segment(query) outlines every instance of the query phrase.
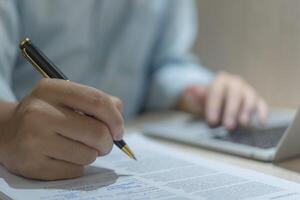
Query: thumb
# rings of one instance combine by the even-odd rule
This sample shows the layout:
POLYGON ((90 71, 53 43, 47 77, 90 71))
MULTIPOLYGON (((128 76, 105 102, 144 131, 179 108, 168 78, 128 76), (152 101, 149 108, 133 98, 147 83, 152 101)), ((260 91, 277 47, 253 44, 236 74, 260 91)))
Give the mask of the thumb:
POLYGON ((183 99, 183 107, 185 111, 190 112, 196 114, 202 114, 204 110, 205 103, 207 94, 207 89, 205 86, 197 85, 194 85, 187 87, 184 91, 182 99, 183 99))
POLYGON ((207 87, 205 86, 198 85, 194 85, 192 86, 191 86, 187 88, 187 93, 188 91, 189 95, 191 95, 198 104, 200 103, 202 106, 202 104, 204 105, 206 100, 207 94, 207 87))

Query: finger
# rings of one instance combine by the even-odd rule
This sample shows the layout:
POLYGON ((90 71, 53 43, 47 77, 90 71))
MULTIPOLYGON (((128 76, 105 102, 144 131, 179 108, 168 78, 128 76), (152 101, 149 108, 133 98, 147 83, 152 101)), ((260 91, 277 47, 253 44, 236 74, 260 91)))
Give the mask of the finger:
POLYGON ((241 112, 239 116, 239 121, 243 126, 247 126, 249 123, 250 119, 252 115, 255 110, 256 102, 257 97, 253 90, 249 90, 251 91, 247 91, 245 94, 244 103, 243 101, 241 112))
POLYGON ((118 98, 114 96, 109 95, 112 100, 114 104, 115 106, 116 104, 116 106, 120 113, 121 112, 122 114, 123 110, 123 105, 122 101, 118 98))
POLYGON ((62 105, 87 114, 90 115, 103 122, 108 126, 110 131, 112 135, 115 140, 120 140, 123 135, 124 125, 122 116, 117 107, 108 95, 94 88, 79 84, 68 81, 48 79, 44 79, 39 82, 37 89, 34 90, 34 95, 38 96, 52 102, 57 105, 62 105))
POLYGON ((45 156, 43 157, 38 157, 26 164, 27 166, 18 171, 18 175, 19 175, 33 179, 42 180, 53 180, 64 179, 75 178, 80 176, 83 174, 84 166, 70 163, 65 161, 58 160, 45 156))
POLYGON ((223 125, 229 130, 233 130, 236 128, 237 124, 237 117, 241 107, 241 105, 243 98, 243 93, 241 89, 241 86, 237 83, 233 83, 228 90, 227 96, 226 96, 224 112, 223 119, 223 125))
POLYGON ((84 171, 84 166, 80 165, 78 165, 63 161, 54 159, 52 158, 47 158, 44 165, 43 170, 37 172, 35 176, 36 178, 44 180, 52 180, 67 179, 76 178, 82 176, 84 171))
POLYGON ((266 124, 268 117, 268 106, 266 102, 261 98, 259 98, 257 105, 257 111, 258 119, 261 125, 264 126, 266 124))
POLYGON ((43 148, 39 148, 41 149, 41 153, 47 156, 55 159, 60 160, 79 165, 86 165, 90 164, 95 161, 98 155, 98 152, 94 149, 74 140, 69 139, 62 136, 58 134, 56 134, 49 137, 48 138, 47 143, 43 143, 43 148))
POLYGON ((197 102, 197 106, 199 107, 198 110, 200 110, 202 112, 205 105, 205 103, 207 95, 207 87, 203 86, 198 86, 198 85, 191 88, 192 90, 193 95, 196 102, 197 102))
POLYGON ((208 91, 207 104, 205 107, 205 115, 209 124, 213 125, 217 125, 220 121, 222 110, 222 108, 226 92, 226 87, 223 79, 219 79, 215 81, 209 89, 208 91))
POLYGON ((57 118, 56 126, 52 129, 56 132, 66 137, 80 142, 86 145, 95 149, 99 152, 99 155, 105 155, 111 151, 113 143, 113 139, 111 135, 107 126, 103 123, 91 117, 73 111, 66 108, 57 108, 59 111, 59 116, 55 117, 57 118))

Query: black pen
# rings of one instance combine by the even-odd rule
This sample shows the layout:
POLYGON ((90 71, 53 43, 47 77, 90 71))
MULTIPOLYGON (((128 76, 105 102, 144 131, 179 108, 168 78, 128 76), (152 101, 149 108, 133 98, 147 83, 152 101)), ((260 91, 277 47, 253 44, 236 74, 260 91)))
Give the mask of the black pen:
MULTIPOLYGON (((34 68, 46 78, 54 78, 58 79, 69 80, 45 55, 36 47, 34 46, 29 38, 26 38, 20 42, 20 46, 19 46, 22 51, 23 56, 32 64, 34 68)), ((136 158, 134 154, 130 149, 128 145, 126 144, 124 140, 119 140, 121 141, 114 141, 114 144, 117 146, 131 158, 136 160, 136 158)))

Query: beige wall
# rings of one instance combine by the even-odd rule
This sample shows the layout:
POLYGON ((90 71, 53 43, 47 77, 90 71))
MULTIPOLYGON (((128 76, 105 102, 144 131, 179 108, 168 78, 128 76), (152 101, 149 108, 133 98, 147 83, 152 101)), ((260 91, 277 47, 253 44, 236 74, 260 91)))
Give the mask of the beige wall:
POLYGON ((300 62, 300 0, 196 0, 199 8, 200 26, 199 37, 195 50, 197 54, 199 54, 203 64, 215 70, 226 70, 230 72, 240 74, 247 80, 274 106, 297 107, 300 103, 300 62))

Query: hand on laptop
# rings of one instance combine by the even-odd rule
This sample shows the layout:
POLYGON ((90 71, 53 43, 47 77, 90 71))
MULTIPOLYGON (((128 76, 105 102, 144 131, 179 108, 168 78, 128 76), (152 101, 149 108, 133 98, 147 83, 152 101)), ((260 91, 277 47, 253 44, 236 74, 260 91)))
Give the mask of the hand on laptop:
POLYGON ((212 84, 208 86, 194 85, 187 88, 183 93, 179 101, 178 106, 179 109, 196 114, 203 114, 208 123, 213 127, 222 125, 229 130, 234 130, 240 125, 246 126, 249 125, 250 119, 253 114, 255 114, 262 125, 266 122, 268 114, 268 107, 265 101, 256 92, 251 86, 238 76, 232 75, 227 73, 221 72, 216 77, 212 84))

